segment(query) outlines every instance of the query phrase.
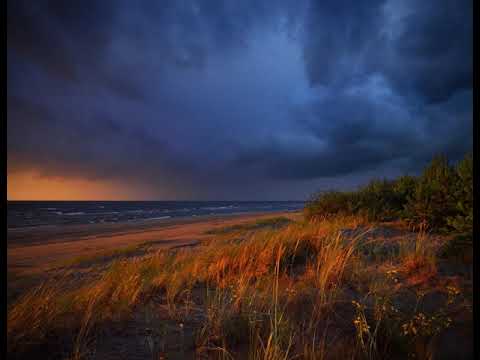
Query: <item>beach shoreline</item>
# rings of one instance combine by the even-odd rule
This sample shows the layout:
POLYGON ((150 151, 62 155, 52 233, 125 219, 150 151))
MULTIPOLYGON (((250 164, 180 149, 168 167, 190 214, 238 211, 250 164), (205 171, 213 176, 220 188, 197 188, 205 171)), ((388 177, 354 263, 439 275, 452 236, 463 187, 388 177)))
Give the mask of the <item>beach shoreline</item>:
POLYGON ((282 216, 289 217, 296 217, 300 216, 300 211, 281 211, 277 212, 264 212, 211 215, 182 218, 174 218, 158 220, 148 220, 110 224, 91 224, 56 226, 41 226, 11 230, 7 231, 7 267, 9 273, 22 274, 32 274, 46 270, 55 264, 79 256, 93 256, 101 252, 112 251, 131 246, 152 242, 158 248, 166 248, 192 245, 209 236, 206 232, 212 229, 249 222, 265 218, 282 216))

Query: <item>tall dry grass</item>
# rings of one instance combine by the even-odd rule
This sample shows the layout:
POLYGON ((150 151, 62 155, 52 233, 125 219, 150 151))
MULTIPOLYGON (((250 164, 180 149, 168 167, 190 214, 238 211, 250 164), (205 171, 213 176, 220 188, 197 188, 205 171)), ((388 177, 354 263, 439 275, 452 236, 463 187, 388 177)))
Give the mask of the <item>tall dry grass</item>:
MULTIPOLYGON (((235 357, 235 352, 242 348, 248 349, 245 355, 252 359, 326 358, 333 341, 328 329, 336 307, 345 302, 345 284, 352 281, 363 263, 360 250, 365 243, 364 238, 369 224, 364 218, 351 216, 290 223, 279 229, 260 229, 243 233, 221 233, 194 250, 160 251, 149 257, 114 261, 100 279, 66 291, 59 283, 49 283, 33 290, 9 309, 7 331, 10 348, 28 347, 30 343, 44 341, 46 333, 59 327, 65 318, 75 319, 76 334, 71 347, 72 358, 79 359, 89 352, 97 326, 131 315, 137 305, 147 302, 152 295, 157 294, 163 297, 171 319, 178 322, 188 321, 191 310, 192 294, 202 288, 204 319, 196 334, 197 351, 225 358, 235 357), (351 232, 347 237, 343 229, 367 229, 351 232)), ((415 245, 404 249, 404 256, 426 256, 426 234, 420 234, 415 245)), ((376 348, 376 333, 368 342, 371 354, 376 348)))

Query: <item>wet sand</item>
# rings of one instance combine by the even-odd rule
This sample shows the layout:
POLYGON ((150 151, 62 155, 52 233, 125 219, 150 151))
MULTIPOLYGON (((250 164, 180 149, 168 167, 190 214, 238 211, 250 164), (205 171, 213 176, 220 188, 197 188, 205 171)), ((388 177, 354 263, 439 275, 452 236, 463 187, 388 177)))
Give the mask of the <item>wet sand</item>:
POLYGON ((9 274, 26 275, 41 272, 62 261, 81 256, 88 256, 133 245, 149 242, 154 243, 156 247, 165 248, 192 245, 209 236, 205 232, 212 229, 249 222, 259 219, 279 216, 298 217, 300 212, 270 212, 268 213, 256 213, 221 215, 188 218, 144 221, 132 223, 77 225, 63 226, 44 226, 40 227, 9 230, 7 241, 7 265, 9 274))

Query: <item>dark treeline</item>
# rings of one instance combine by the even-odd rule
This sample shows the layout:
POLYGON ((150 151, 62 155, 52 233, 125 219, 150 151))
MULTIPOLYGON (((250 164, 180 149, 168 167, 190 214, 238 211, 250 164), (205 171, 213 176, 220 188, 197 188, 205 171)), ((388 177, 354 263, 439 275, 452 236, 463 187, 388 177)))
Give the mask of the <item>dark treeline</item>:
POLYGON ((455 164, 450 164, 446 157, 441 155, 435 156, 418 177, 410 176, 403 176, 393 180, 380 180, 376 179, 355 191, 345 192, 331 191, 314 195, 305 207, 305 216, 309 218, 356 214, 365 216, 374 221, 381 221, 397 219, 403 219, 413 226, 425 226, 432 231, 446 233, 461 233, 471 237, 473 222, 473 159, 472 154, 468 152, 462 160, 455 164))

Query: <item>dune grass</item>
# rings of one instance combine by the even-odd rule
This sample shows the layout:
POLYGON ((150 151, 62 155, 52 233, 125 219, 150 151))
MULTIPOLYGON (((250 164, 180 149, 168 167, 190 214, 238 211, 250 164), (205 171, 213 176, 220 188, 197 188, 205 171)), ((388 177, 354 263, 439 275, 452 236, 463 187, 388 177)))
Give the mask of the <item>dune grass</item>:
MULTIPOLYGON (((394 252, 376 252, 382 255, 370 256, 377 249, 390 246, 386 239, 369 239, 374 224, 359 216, 338 216, 333 218, 296 222, 279 218, 214 232, 210 240, 193 249, 162 250, 145 257, 115 259, 99 279, 76 286, 58 280, 47 282, 27 293, 8 309, 7 336, 9 353, 28 354, 40 344, 49 342, 53 334, 60 337, 67 326, 71 335, 66 350, 75 359, 86 358, 98 329, 131 318, 139 308, 152 306, 152 299, 156 299, 165 311, 165 319, 183 329, 176 341, 184 344, 183 326, 194 327, 194 349, 184 349, 205 357, 262 359, 387 358, 391 355, 414 353, 419 340, 414 331, 418 321, 437 317, 428 324, 438 332, 449 326, 447 306, 442 314, 429 314, 422 318, 414 305, 402 304, 403 281, 414 273, 426 275, 419 282, 424 285, 436 274, 436 255, 426 232, 421 232, 399 244, 394 252)), ((155 330, 163 340, 167 335, 163 327, 155 330)), ((152 339, 149 343, 152 350, 156 346, 152 339)))
POLYGON ((77 267, 88 266, 92 265, 96 263, 100 263, 113 260, 114 259, 129 257, 131 256, 144 254, 149 246, 148 242, 146 243, 134 244, 120 248, 109 250, 101 250, 96 252, 92 254, 82 255, 60 261, 52 265, 52 268, 62 268, 77 267))
POLYGON ((225 234, 235 232, 239 232, 252 230, 256 230, 264 228, 280 228, 292 222, 292 220, 286 217, 280 216, 281 217, 276 217, 264 219, 259 219, 253 222, 249 222, 244 224, 238 224, 210 230, 205 233, 209 234, 225 234))

